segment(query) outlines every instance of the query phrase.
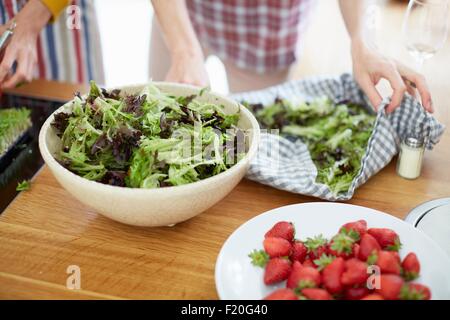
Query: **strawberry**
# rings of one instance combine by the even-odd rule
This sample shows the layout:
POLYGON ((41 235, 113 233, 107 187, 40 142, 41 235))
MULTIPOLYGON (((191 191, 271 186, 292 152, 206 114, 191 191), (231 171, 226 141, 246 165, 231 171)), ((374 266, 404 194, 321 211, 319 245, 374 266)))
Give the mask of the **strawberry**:
POLYGON ((314 268, 302 266, 303 267, 296 267, 291 273, 288 278, 286 286, 291 289, 299 288, 300 289, 314 287, 318 287, 321 282, 321 276, 319 271, 314 268))
POLYGON ((355 243, 353 247, 353 254, 356 259, 359 255, 360 249, 360 244, 356 243, 355 243))
POLYGON ((295 234, 295 230, 294 225, 290 222, 282 221, 277 223, 265 234, 265 238, 274 237, 282 238, 289 241, 293 241, 295 234))
POLYGON ((324 254, 322 254, 322 255, 320 258, 313 261, 313 267, 319 269, 317 270, 321 271, 335 260, 336 258, 335 256, 324 254))
POLYGON ((297 240, 293 242, 292 249, 290 257, 292 261, 298 261, 302 263, 304 262, 307 254, 307 249, 303 242, 297 240))
POLYGON ((361 300, 384 300, 384 299, 381 295, 374 293, 375 294, 370 294, 366 296, 365 297, 360 299, 361 300))
POLYGON ((291 243, 285 239, 281 238, 270 237, 266 238, 265 237, 263 244, 264 248, 268 255, 272 258, 288 256, 290 255, 292 247, 291 243))
POLYGON ((292 271, 290 272, 293 272, 298 269, 300 269, 304 266, 298 261, 294 261, 292 264, 292 271))
POLYGON ((391 274, 400 275, 401 271, 401 266, 396 254, 393 252, 381 250, 377 254, 376 262, 375 264, 379 267, 381 272, 385 274, 391 274))
POLYGON ((302 295, 307 299, 312 300, 332 300, 332 296, 326 290, 317 288, 306 288, 302 290, 301 291, 302 295))
POLYGON ((341 292, 343 288, 341 281, 341 277, 345 269, 345 262, 342 257, 338 257, 325 267, 322 272, 322 281, 324 286, 328 291, 329 293, 333 294, 341 292))
POLYGON ((420 270, 420 263, 416 255, 417 254, 410 252, 404 259, 401 265, 403 270, 402 269, 402 274, 406 281, 414 280, 415 279, 419 276, 420 270))
POLYGON ((308 255, 313 261, 321 257, 323 253, 326 253, 327 244, 327 240, 321 235, 320 235, 313 238, 307 238, 307 239, 304 243, 308 251, 308 255))
POLYGON ((398 234, 394 231, 390 229, 386 228, 371 228, 366 231, 371 235, 377 240, 380 245, 382 249, 392 251, 398 251, 401 247, 400 239, 399 238, 398 234))
POLYGON ((268 285, 272 284, 286 280, 291 272, 291 264, 289 260, 282 258, 272 258, 267 264, 265 269, 264 278, 264 283, 268 285))
POLYGON ((357 242, 367 231, 367 222, 364 220, 358 220, 358 221, 346 223, 340 228, 339 232, 340 234, 343 230, 350 231, 355 231, 358 235, 357 242))
POLYGON ((295 294, 293 290, 285 288, 281 288, 273 292, 264 298, 264 300, 298 300, 298 298, 296 294, 295 294))
POLYGON ((401 260, 399 252, 395 251, 390 251, 391 253, 397 261, 400 265, 401 264, 401 260))
POLYGON ((345 270, 341 277, 341 281, 343 285, 348 286, 360 285, 365 284, 368 277, 367 268, 368 267, 366 263, 359 260, 355 258, 345 261, 345 270))
POLYGON ((315 264, 314 263, 311 259, 306 259, 303 263, 302 265, 305 267, 317 268, 317 265, 315 264))
POLYGON ((286 284, 286 287, 290 289, 294 289, 296 288, 296 284, 295 281, 300 271, 304 266, 299 262, 298 261, 294 261, 292 264, 292 268, 286 284))
POLYGON ((292 273, 298 273, 301 268, 303 268, 303 266, 299 261, 295 261, 292 263, 292 267, 291 272, 288 278, 288 282, 289 280, 290 276, 291 278, 292 273))
POLYGON ((393 274, 381 274, 380 277, 380 288, 375 291, 385 299, 390 300, 399 300, 401 292, 404 284, 404 280, 400 276, 393 274))
POLYGON ((430 289, 426 286, 421 284, 415 283, 409 283, 404 285, 401 291, 400 298, 406 300, 430 300, 431 298, 431 293, 430 289))
POLYGON ((327 252, 332 255, 346 259, 353 257, 354 253, 354 249, 355 239, 348 235, 344 233, 340 233, 335 236, 331 240, 327 247, 327 252))
POLYGON ((359 300, 365 297, 369 294, 369 290, 365 287, 350 287, 352 288, 347 288, 344 293, 344 296, 346 300, 359 300))
POLYGON ((378 253, 381 249, 381 248, 377 240, 371 235, 367 233, 368 234, 365 234, 361 237, 359 253, 357 257, 361 260, 366 262, 370 255, 374 253, 378 253))

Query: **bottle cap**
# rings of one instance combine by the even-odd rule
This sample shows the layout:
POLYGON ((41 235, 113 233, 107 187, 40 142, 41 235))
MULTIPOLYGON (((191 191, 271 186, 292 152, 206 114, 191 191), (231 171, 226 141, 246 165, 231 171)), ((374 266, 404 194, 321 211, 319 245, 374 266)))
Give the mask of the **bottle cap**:
POLYGON ((420 148, 422 147, 424 143, 424 139, 419 137, 409 136, 404 140, 404 143, 408 146, 412 148, 420 148))

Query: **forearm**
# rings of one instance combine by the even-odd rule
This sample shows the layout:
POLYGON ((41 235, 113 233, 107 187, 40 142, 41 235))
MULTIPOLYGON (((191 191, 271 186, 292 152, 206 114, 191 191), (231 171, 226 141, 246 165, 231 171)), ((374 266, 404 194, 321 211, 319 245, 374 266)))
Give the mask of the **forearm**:
POLYGON ((347 30, 352 42, 362 40, 364 37, 364 26, 365 28, 364 19, 365 12, 369 1, 363 0, 339 0, 339 4, 340 8, 347 30))
POLYGON ((153 7, 157 17, 167 46, 172 56, 182 55, 203 56, 202 50, 189 17, 186 5, 184 0, 152 0, 153 7))
POLYGON ((39 0, 30 0, 17 15, 15 18, 19 27, 26 27, 26 29, 31 31, 35 33, 39 33, 49 21, 52 16, 50 11, 44 3, 39 0))

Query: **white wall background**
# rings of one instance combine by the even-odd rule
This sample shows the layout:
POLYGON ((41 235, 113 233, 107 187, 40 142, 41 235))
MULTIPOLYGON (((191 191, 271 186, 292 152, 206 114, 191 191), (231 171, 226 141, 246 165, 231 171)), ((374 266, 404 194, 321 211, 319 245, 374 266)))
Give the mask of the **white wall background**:
POLYGON ((104 61, 105 75, 106 85, 113 86, 145 82, 148 78, 148 54, 149 50, 152 10, 149 0, 96 0, 95 3, 99 24, 104 61))
MULTIPOLYGON (((95 5, 99 22, 104 62, 105 74, 105 85, 110 87, 131 84, 148 82, 149 77, 148 60, 150 45, 151 24, 153 12, 150 0, 95 0, 95 5)), ((222 64, 218 58, 214 57, 209 57, 206 64, 211 83, 211 88, 218 92, 227 93, 228 89, 225 72, 222 64)))

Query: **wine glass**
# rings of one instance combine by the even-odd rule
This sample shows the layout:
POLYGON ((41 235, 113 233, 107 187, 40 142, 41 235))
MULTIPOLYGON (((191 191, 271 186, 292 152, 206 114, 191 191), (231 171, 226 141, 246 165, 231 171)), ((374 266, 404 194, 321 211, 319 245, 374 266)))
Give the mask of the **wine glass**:
POLYGON ((442 48, 447 39, 447 35, 449 22, 449 0, 410 0, 408 6, 403 23, 403 36, 406 47, 408 51, 416 61, 418 71, 421 70, 425 60, 431 58, 438 50, 442 48))

